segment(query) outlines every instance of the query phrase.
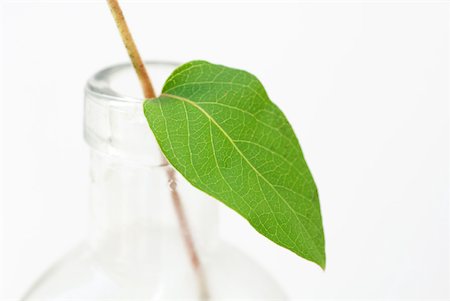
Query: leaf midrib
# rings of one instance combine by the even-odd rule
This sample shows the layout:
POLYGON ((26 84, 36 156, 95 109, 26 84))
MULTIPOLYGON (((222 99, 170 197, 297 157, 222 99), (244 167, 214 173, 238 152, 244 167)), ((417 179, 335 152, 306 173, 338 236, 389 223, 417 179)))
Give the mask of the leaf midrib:
POLYGON ((273 185, 273 184, 266 179, 253 165, 242 152, 239 148, 234 142, 234 141, 228 134, 217 122, 211 115, 200 106, 193 101, 187 98, 180 96, 166 93, 162 93, 160 97, 166 97, 174 99, 190 104, 204 114, 210 121, 216 125, 216 126, 224 135, 230 142, 236 150, 259 177, 263 179, 272 189, 278 196, 288 207, 291 210, 306 234, 307 234, 312 242, 314 247, 318 253, 318 254, 322 254, 314 239, 311 236, 308 231, 303 224, 299 219, 299 216, 303 217, 306 220, 311 224, 314 225, 310 219, 304 215, 300 213, 295 210, 291 206, 286 200, 277 190, 273 185))

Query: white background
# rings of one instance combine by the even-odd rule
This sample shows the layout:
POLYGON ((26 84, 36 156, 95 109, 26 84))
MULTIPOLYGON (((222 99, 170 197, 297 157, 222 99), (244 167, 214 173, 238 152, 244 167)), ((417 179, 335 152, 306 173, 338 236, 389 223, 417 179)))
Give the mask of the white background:
MULTIPOLYGON (((312 298, 344 299, 391 298, 449 298, 449 63, 449 12, 447 3, 368 2, 252 3, 144 3, 136 1, 122 4, 141 51, 145 58, 184 61, 199 58, 248 70, 257 75, 265 85, 271 98, 283 109, 298 135, 320 191, 327 247, 327 271, 323 272, 316 266, 273 244, 252 230, 244 220, 228 209, 221 208, 222 235, 253 257, 272 273, 292 299, 312 298)), ((82 239, 86 230, 87 214, 88 150, 82 139, 83 86, 87 78, 99 68, 128 59, 105 3, 88 1, 48 1, 43 3, 10 1, 3 3, 1 48, 3 53, 1 110, 2 138, 2 250, 3 297, 15 301, 46 267, 82 239)))

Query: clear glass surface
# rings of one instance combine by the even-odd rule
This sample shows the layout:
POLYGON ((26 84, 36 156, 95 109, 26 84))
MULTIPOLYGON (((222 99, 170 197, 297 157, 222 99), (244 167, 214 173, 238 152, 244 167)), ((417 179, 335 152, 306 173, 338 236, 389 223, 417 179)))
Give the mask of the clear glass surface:
MULTIPOLYGON (((209 300, 285 300, 284 294, 264 269, 232 246, 220 240, 218 232, 217 201, 193 187, 177 173, 175 182, 168 180, 167 171, 170 166, 162 164, 160 151, 143 115, 139 84, 130 65, 124 64, 104 69, 93 76, 86 85, 84 120, 84 134, 91 151, 90 184, 91 221, 89 235, 84 243, 67 254, 45 273, 27 293, 23 300, 204 300, 199 292, 199 283, 187 252, 171 198, 171 189, 178 189, 204 273, 205 282, 210 296, 209 300)), ((164 81, 177 65, 172 63, 153 62, 148 64, 156 91, 160 91, 164 81)))

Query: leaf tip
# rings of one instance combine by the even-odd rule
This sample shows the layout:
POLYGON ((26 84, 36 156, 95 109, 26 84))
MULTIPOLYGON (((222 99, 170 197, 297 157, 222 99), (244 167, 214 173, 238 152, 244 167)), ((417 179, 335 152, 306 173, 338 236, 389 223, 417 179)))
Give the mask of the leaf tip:
POLYGON ((322 253, 324 254, 319 257, 321 258, 318 258, 315 260, 314 261, 316 264, 320 266, 320 267, 324 272, 326 269, 326 259, 325 252, 322 253))
POLYGON ((326 261, 325 260, 323 261, 319 263, 318 263, 322 270, 323 271, 325 272, 326 270, 326 261))

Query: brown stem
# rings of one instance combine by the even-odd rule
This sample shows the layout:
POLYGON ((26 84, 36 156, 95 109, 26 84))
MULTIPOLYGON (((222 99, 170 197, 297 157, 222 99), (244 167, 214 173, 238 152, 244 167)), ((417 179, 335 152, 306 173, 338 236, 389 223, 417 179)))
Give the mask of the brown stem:
POLYGON ((156 96, 152 85, 144 64, 138 51, 135 43, 130 32, 122 11, 117 0, 107 0, 112 14, 114 18, 122 39, 134 68, 140 81, 144 96, 144 97, 149 98, 155 98, 156 96))
MULTIPOLYGON (((180 196, 176 188, 176 175, 174 169, 168 165, 167 173, 170 183, 171 195, 176 213, 179 223, 182 236, 190 258, 192 266, 196 275, 199 286, 200 296, 200 300, 209 300, 209 294, 203 269, 200 261, 198 255, 186 216, 183 207, 180 196)), ((167 162, 163 156, 163 162, 167 162)))
MULTIPOLYGON (((169 166, 166 169, 171 192, 171 196, 179 223, 180 228, 184 243, 199 285, 200 295, 201 300, 209 300, 209 294, 203 269, 198 255, 185 212, 182 205, 181 198, 176 187, 176 174, 173 168, 169 166)), ((147 98, 155 98, 156 96, 152 85, 143 62, 128 27, 122 11, 117 0, 107 0, 109 6, 118 28, 135 70, 140 81, 144 96, 147 98)), ((168 163, 161 153, 162 160, 164 164, 168 163)))

